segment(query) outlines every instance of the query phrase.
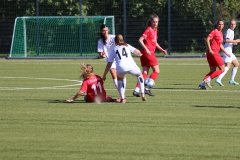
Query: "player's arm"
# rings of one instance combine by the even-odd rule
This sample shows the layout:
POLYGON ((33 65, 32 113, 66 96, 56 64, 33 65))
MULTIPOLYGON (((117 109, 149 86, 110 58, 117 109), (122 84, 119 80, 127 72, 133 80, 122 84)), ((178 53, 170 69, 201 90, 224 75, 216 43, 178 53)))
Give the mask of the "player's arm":
POLYGON ((68 102, 69 103, 74 101, 80 96, 84 93, 86 93, 81 90, 78 91, 80 92, 77 92, 75 96, 71 99, 66 100, 66 102, 68 102))
POLYGON ((151 53, 145 45, 144 42, 144 37, 141 36, 139 39, 139 42, 142 47, 146 50, 147 54, 149 54, 150 56, 151 53))
POLYGON ((103 74, 102 78, 105 82, 106 79, 106 76, 108 72, 112 65, 112 62, 108 62, 105 68, 105 70, 103 74))
POLYGON ((100 59, 101 58, 105 58, 106 57, 106 53, 104 51, 104 45, 99 39, 97 46, 97 51, 99 54, 100 59))
POLYGON ((156 42, 156 47, 163 53, 166 55, 168 54, 166 50, 165 50, 157 43, 156 42))
POLYGON ((104 52, 98 52, 99 54, 100 59, 101 58, 105 58, 106 57, 106 53, 104 52))
POLYGON ((213 52, 211 48, 211 44, 210 46, 211 42, 211 38, 208 36, 206 40, 206 43, 210 54, 213 54, 213 52))
POLYGON ((142 56, 142 52, 141 54, 140 50, 137 49, 129 44, 128 45, 128 46, 130 50, 130 52, 135 54, 139 56, 142 56))
POLYGON ((232 40, 231 40, 228 38, 226 38, 225 41, 227 43, 234 43, 232 44, 237 45, 237 43, 240 43, 240 39, 232 40))
POLYGON ((140 50, 136 49, 135 48, 134 52, 136 55, 141 56, 142 56, 142 52, 141 54, 140 50))
POLYGON ((231 56, 226 52, 226 51, 222 44, 221 43, 220 48, 224 53, 226 55, 229 57, 231 56))

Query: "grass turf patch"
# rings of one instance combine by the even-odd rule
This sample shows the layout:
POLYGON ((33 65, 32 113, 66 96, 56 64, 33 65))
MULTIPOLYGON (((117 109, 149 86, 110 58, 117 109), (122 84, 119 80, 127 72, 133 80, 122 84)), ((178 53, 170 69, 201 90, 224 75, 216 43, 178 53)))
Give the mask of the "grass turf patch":
MULTIPOLYGON (((1 95, 0 100, 0 142, 0 159, 94 159, 112 159, 135 159, 139 160, 152 159, 239 159, 240 122, 239 87, 227 84, 230 76, 230 70, 222 81, 225 86, 221 87, 212 81, 213 90, 198 90, 197 88, 203 77, 209 71, 206 59, 159 59, 161 72, 152 91, 156 97, 147 97, 147 102, 142 102, 140 98, 131 96, 137 79, 127 74, 127 88, 126 92, 127 104, 105 103, 99 104, 85 103, 82 96, 75 103, 67 104, 64 100, 73 97, 79 89, 80 62, 88 63, 93 65, 95 73, 101 76, 106 64, 105 60, 2 60, 0 64, 0 91, 1 95)), ((115 98, 119 97, 109 73, 105 85, 107 93, 115 98)), ((237 74, 236 81, 240 81, 237 74)), ((140 60, 136 59, 138 65, 140 60)))

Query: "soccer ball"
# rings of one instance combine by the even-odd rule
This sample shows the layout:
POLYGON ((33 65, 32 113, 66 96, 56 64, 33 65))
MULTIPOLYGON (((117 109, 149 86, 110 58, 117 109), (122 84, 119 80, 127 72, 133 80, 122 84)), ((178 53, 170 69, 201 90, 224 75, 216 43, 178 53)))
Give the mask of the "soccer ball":
POLYGON ((151 78, 147 78, 145 81, 145 87, 152 88, 154 87, 155 83, 153 79, 151 78))

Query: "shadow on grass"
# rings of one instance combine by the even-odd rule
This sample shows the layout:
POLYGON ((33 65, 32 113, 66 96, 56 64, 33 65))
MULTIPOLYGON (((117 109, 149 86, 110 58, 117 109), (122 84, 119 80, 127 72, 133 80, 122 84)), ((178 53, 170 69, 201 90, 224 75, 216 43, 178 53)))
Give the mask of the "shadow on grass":
POLYGON ((236 109, 240 109, 240 107, 232 106, 201 106, 197 105, 192 107, 206 108, 225 108, 230 109, 231 108, 236 109))
MULTIPOLYGON (((69 103, 64 100, 49 100, 48 103, 69 103)), ((72 103, 86 103, 85 100, 76 100, 73 102, 69 102, 72 103)))
MULTIPOLYGON (((158 90, 193 90, 193 88, 180 88, 170 87, 172 88, 168 87, 170 88, 165 87, 159 88, 153 87, 155 88, 151 89, 151 91, 158 90)), ((197 87, 196 90, 199 90, 197 87)))

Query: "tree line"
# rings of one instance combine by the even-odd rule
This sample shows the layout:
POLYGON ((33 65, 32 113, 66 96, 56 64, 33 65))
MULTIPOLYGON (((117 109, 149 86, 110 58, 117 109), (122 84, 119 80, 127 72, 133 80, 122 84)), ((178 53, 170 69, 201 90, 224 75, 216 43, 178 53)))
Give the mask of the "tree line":
MULTIPOLYGON (((146 25, 149 15, 154 13, 160 16, 159 31, 159 44, 166 48, 168 47, 169 29, 168 23, 169 15, 169 8, 167 0, 103 0, 25 0, 1 0, 0 3, 0 53, 9 53, 14 25, 14 20, 16 17, 27 16, 80 16, 78 15, 87 16, 110 15, 115 15, 115 29, 116 33, 124 33, 124 20, 126 20, 126 36, 127 42, 137 47, 140 47, 137 41, 146 25)), ((170 0, 171 18, 171 50, 174 52, 201 52, 205 50, 205 39, 208 34, 214 25, 214 6, 216 6, 216 20, 221 19, 228 21, 231 19, 240 19, 240 1, 234 0, 216 0, 216 4, 214 4, 214 0, 170 0)), ((240 24, 236 29, 235 34, 237 39, 240 24)), ((240 50, 237 46, 236 51, 240 50)))

